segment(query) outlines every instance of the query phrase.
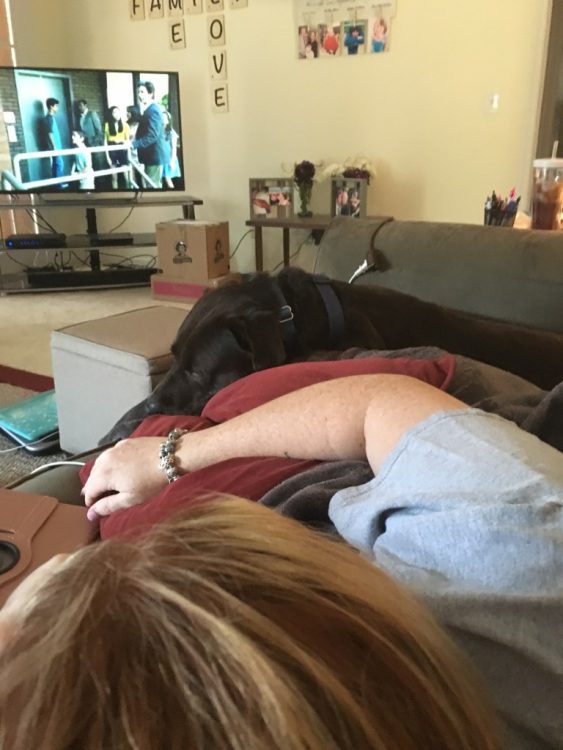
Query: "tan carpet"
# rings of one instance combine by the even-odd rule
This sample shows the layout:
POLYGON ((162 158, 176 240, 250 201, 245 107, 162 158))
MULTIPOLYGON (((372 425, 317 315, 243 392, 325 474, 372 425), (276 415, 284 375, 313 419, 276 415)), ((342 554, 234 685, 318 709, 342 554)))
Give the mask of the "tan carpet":
POLYGON ((150 287, 66 292, 12 294, 0 298, 0 364, 44 375, 52 375, 50 348, 50 336, 52 331, 62 327, 152 305, 170 305, 189 309, 192 305, 175 302, 164 302, 153 300, 150 287))

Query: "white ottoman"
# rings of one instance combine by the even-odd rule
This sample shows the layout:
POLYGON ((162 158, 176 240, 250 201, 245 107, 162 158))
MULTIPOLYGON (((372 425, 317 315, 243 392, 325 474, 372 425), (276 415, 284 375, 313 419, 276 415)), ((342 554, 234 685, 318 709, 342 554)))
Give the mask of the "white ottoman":
POLYGON ((179 327, 187 313, 185 309, 161 306, 154 306, 69 326, 53 332, 51 338, 51 349, 58 415, 61 448, 71 454, 92 449, 126 411, 149 395, 171 365, 172 359, 170 348, 179 327))

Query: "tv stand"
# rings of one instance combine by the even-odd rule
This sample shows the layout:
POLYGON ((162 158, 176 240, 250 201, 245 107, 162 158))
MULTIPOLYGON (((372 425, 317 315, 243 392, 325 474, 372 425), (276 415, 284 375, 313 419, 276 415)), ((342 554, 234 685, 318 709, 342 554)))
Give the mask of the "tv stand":
MULTIPOLYGON (((133 245, 134 241, 134 236, 130 233, 112 233, 102 234, 98 233, 96 210, 93 206, 86 208, 87 238, 90 245, 98 245, 98 247, 108 247, 106 246, 120 247, 133 245)), ((89 263, 90 267, 93 271, 97 271, 101 270, 100 252, 98 248, 89 250, 89 263)))
MULTIPOLYGON (((81 269, 63 265, 59 268, 52 266, 25 269, 13 274, 0 274, 0 295, 25 292, 52 291, 138 286, 150 285, 150 277, 157 269, 144 266, 116 265, 103 268, 101 260, 102 248, 140 248, 142 252, 148 248, 154 248, 156 241, 154 232, 142 234, 120 233, 98 234, 96 209, 100 207, 110 208, 129 207, 181 206, 183 219, 195 219, 195 206, 203 204, 203 200, 189 196, 166 193, 158 195, 145 194, 128 197, 100 197, 53 195, 48 199, 44 196, 15 196, 0 201, 0 208, 9 210, 63 207, 72 208, 86 208, 86 235, 68 235, 64 245, 43 251, 51 253, 73 252, 75 258, 80 251, 88 253, 81 269)), ((8 249, 1 245, 0 253, 8 249)), ((11 250, 14 254, 22 251, 11 250)))

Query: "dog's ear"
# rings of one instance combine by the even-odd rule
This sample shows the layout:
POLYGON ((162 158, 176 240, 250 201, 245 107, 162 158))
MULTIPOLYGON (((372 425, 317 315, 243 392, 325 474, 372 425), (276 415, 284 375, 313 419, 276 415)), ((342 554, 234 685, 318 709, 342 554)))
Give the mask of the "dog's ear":
POLYGON ((230 319, 229 327, 242 349, 249 352, 254 370, 258 371, 282 364, 286 361, 286 354, 281 334, 280 325, 276 315, 270 312, 262 311, 254 311, 243 318, 230 319))

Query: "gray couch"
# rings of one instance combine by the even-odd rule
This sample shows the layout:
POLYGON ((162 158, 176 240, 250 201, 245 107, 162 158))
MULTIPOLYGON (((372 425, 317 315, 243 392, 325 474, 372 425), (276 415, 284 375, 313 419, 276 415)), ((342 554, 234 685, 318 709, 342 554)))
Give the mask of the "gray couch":
POLYGON ((409 294, 422 299, 469 313, 522 324, 563 333, 563 232, 518 230, 512 228, 445 223, 398 221, 384 217, 369 219, 335 218, 323 236, 314 271, 341 280, 349 280, 365 259, 374 266, 374 270, 358 278, 357 284, 376 284, 409 294))
MULTIPOLYGON (((378 284, 469 313, 525 324, 547 330, 563 332, 563 233, 516 230, 509 228, 440 223, 396 221, 383 217, 361 220, 340 217, 333 220, 320 243, 315 271, 340 280, 349 280, 366 259, 374 269, 357 278, 357 284, 378 284)), ((65 502, 80 502, 77 471, 75 466, 58 468, 12 485, 14 489, 53 495, 65 502)))

